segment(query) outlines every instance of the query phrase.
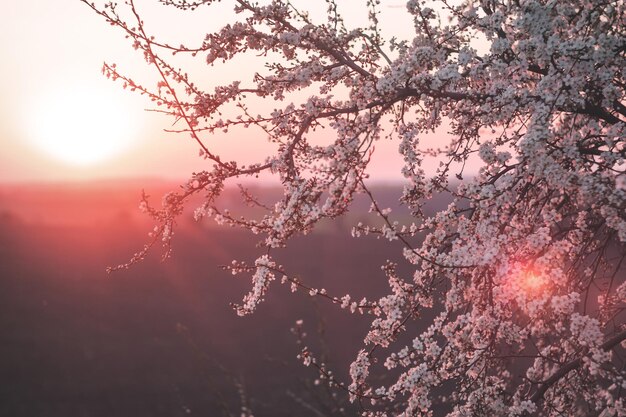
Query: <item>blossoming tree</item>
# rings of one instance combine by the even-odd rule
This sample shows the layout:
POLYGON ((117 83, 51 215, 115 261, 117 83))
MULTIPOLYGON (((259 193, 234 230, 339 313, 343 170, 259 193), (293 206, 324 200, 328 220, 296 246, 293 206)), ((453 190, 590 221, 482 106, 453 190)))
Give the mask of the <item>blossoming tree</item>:
MULTIPOLYGON (((371 319, 371 328, 349 370, 351 381, 341 381, 305 347, 299 357, 332 385, 347 390, 352 401, 362 402, 364 415, 541 416, 589 415, 626 416, 624 356, 626 293, 624 258, 626 254, 626 2, 606 0, 521 0, 407 1, 406 10, 414 22, 410 39, 387 38, 379 26, 379 0, 363 1, 369 17, 363 27, 349 27, 342 17, 340 1, 326 0, 327 18, 319 22, 289 1, 232 0, 234 21, 212 30, 194 46, 172 46, 149 33, 133 0, 99 5, 82 1, 127 34, 161 79, 154 88, 145 87, 106 64, 105 73, 155 100, 197 142, 208 169, 194 174, 179 192, 167 194, 158 208, 143 200, 142 207, 157 220, 153 241, 169 244, 176 219, 189 197, 199 193, 205 200, 195 213, 260 234, 261 248, 255 263, 232 262, 232 273, 250 273, 253 287, 235 311, 242 316, 253 312, 275 280, 326 299, 349 312, 371 319), (371 198, 372 212, 380 217, 378 226, 355 224, 354 237, 378 236, 400 246, 413 274, 404 276, 392 262, 381 265, 390 290, 376 299, 354 300, 350 295, 332 294, 300 279, 273 260, 273 254, 296 236, 312 232, 321 220, 345 215, 357 194, 371 198), (411 222, 403 224, 381 205, 368 185, 368 169, 374 143, 388 137, 395 141, 403 162, 398 169, 407 181, 400 201, 411 211, 411 222), (259 217, 237 217, 217 207, 215 201, 228 182, 270 174, 280 180, 284 194, 259 217), (208 72, 243 55, 253 55, 259 63, 251 79, 205 88, 171 63, 170 52, 206 59, 208 72), (273 156, 250 164, 226 160, 206 143, 211 134, 241 127, 253 128, 275 147, 273 156), (442 191, 451 194, 455 201, 432 217, 427 215, 423 204, 442 191), (442 126, 449 134, 440 150, 425 150, 419 139, 442 126), (442 161, 435 175, 426 175, 422 164, 427 157, 442 161), (482 164, 476 175, 463 174, 464 167, 473 157, 482 164), (425 327, 417 324, 429 309, 436 318, 425 327), (314 139, 323 129, 326 142, 314 139), (261 103, 258 115, 253 103, 261 103)), ((213 0, 161 0, 163 4, 185 10, 216 6, 213 0)), ((257 197, 244 190, 246 201, 258 204, 257 197)), ((143 258, 150 244, 130 262, 143 258)))

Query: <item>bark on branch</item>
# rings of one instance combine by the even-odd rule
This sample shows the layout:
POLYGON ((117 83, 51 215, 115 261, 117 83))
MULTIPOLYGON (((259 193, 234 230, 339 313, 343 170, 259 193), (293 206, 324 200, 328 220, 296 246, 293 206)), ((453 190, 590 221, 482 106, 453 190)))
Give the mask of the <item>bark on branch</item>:
MULTIPOLYGON (((550 388, 562 378, 566 376, 570 372, 581 366, 583 362, 583 357, 580 357, 567 363, 546 380, 531 397, 530 400, 536 404, 542 400, 546 392, 550 388)), ((626 330, 624 330, 603 343, 600 347, 603 350, 608 351, 626 339, 626 330)))

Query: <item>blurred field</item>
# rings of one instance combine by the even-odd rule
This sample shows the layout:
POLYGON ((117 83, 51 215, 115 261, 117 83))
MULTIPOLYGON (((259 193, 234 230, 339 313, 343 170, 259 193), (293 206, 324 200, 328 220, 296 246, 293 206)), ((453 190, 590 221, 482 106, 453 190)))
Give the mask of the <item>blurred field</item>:
MULTIPOLYGON (((258 237, 233 229, 224 229, 193 222, 186 213, 176 235, 173 258, 161 263, 159 249, 144 262, 130 269, 107 275, 104 267, 126 261, 146 240, 151 226, 136 209, 143 182, 102 182, 97 184, 5 186, 0 191, 0 371, 4 382, 0 386, 0 416, 94 416, 138 417, 147 416, 239 416, 242 390, 255 416, 309 416, 330 415, 329 404, 346 398, 329 399, 324 389, 310 385, 317 375, 297 362, 298 347, 290 330, 296 319, 304 319, 310 346, 328 355, 339 376, 346 379, 345 371, 367 330, 367 319, 349 315, 328 303, 302 294, 292 294, 278 283, 255 315, 239 319, 229 306, 229 302, 239 302, 250 286, 249 276, 233 277, 217 268, 233 259, 252 261, 256 258, 258 237)), ((349 291, 358 296, 378 294, 387 286, 379 266, 387 259, 399 259, 400 249, 373 239, 352 239, 345 219, 325 225, 318 234, 296 239, 290 247, 277 253, 279 261, 306 281, 341 296, 349 291)), ((158 198, 171 184, 149 182, 146 190, 158 198)), ((399 189, 381 188, 383 199, 391 205, 399 189)), ((351 216, 367 216, 367 204, 360 202, 351 216)), ((236 191, 228 192, 224 200, 237 208, 236 191)), ((265 189, 266 195, 277 192, 265 189)))

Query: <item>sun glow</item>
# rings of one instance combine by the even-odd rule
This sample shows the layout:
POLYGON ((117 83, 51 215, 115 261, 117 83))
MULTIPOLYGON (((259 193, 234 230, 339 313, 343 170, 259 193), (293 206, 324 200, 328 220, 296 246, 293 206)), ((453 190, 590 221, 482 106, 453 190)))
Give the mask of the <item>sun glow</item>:
POLYGON ((29 131, 28 138, 33 147, 53 158, 71 165, 80 166, 93 165, 116 156, 131 147, 136 140, 137 125, 132 121, 130 113, 116 94, 108 89, 88 84, 78 84, 41 95, 37 103, 28 113, 26 124, 29 131))
POLYGON ((526 294, 538 294, 542 292, 546 289, 548 285, 548 281, 545 275, 530 270, 522 273, 519 284, 526 294))

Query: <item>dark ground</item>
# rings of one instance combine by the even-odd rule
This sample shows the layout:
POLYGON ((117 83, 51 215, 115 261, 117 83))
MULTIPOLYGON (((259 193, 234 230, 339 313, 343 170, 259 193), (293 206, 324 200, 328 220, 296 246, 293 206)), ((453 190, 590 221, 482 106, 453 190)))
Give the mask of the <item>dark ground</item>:
MULTIPOLYGON (((367 330, 367 318, 350 315, 321 299, 313 299, 304 294, 291 294, 287 288, 275 282, 266 302, 251 316, 240 319, 228 305, 240 301, 250 287, 249 275, 233 277, 217 267, 235 258, 252 262, 258 253, 254 246, 259 238, 237 230, 208 228, 184 219, 176 237, 173 257, 161 264, 158 251, 131 269, 107 275, 104 267, 127 260, 144 243, 149 225, 135 218, 136 189, 129 209, 92 202, 88 203, 72 190, 60 204, 58 191, 26 198, 15 190, 1 194, 4 210, 0 225, 0 417, 87 417, 200 416, 239 415, 241 403, 240 386, 255 416, 318 416, 331 414, 325 388, 310 386, 317 373, 301 365, 296 358, 299 349, 290 328, 301 317, 309 334, 307 343, 319 352, 327 352, 339 376, 347 381, 347 368, 367 330), (71 203, 79 215, 63 216, 64 205, 71 203)), ((386 259, 397 259, 401 251, 375 239, 353 239, 342 223, 324 226, 324 231, 295 241, 293 245, 279 253, 278 260, 306 281, 340 296, 348 292, 360 295, 377 294, 387 286, 379 265, 386 259)), ((336 401, 346 401, 340 390, 336 401)))

